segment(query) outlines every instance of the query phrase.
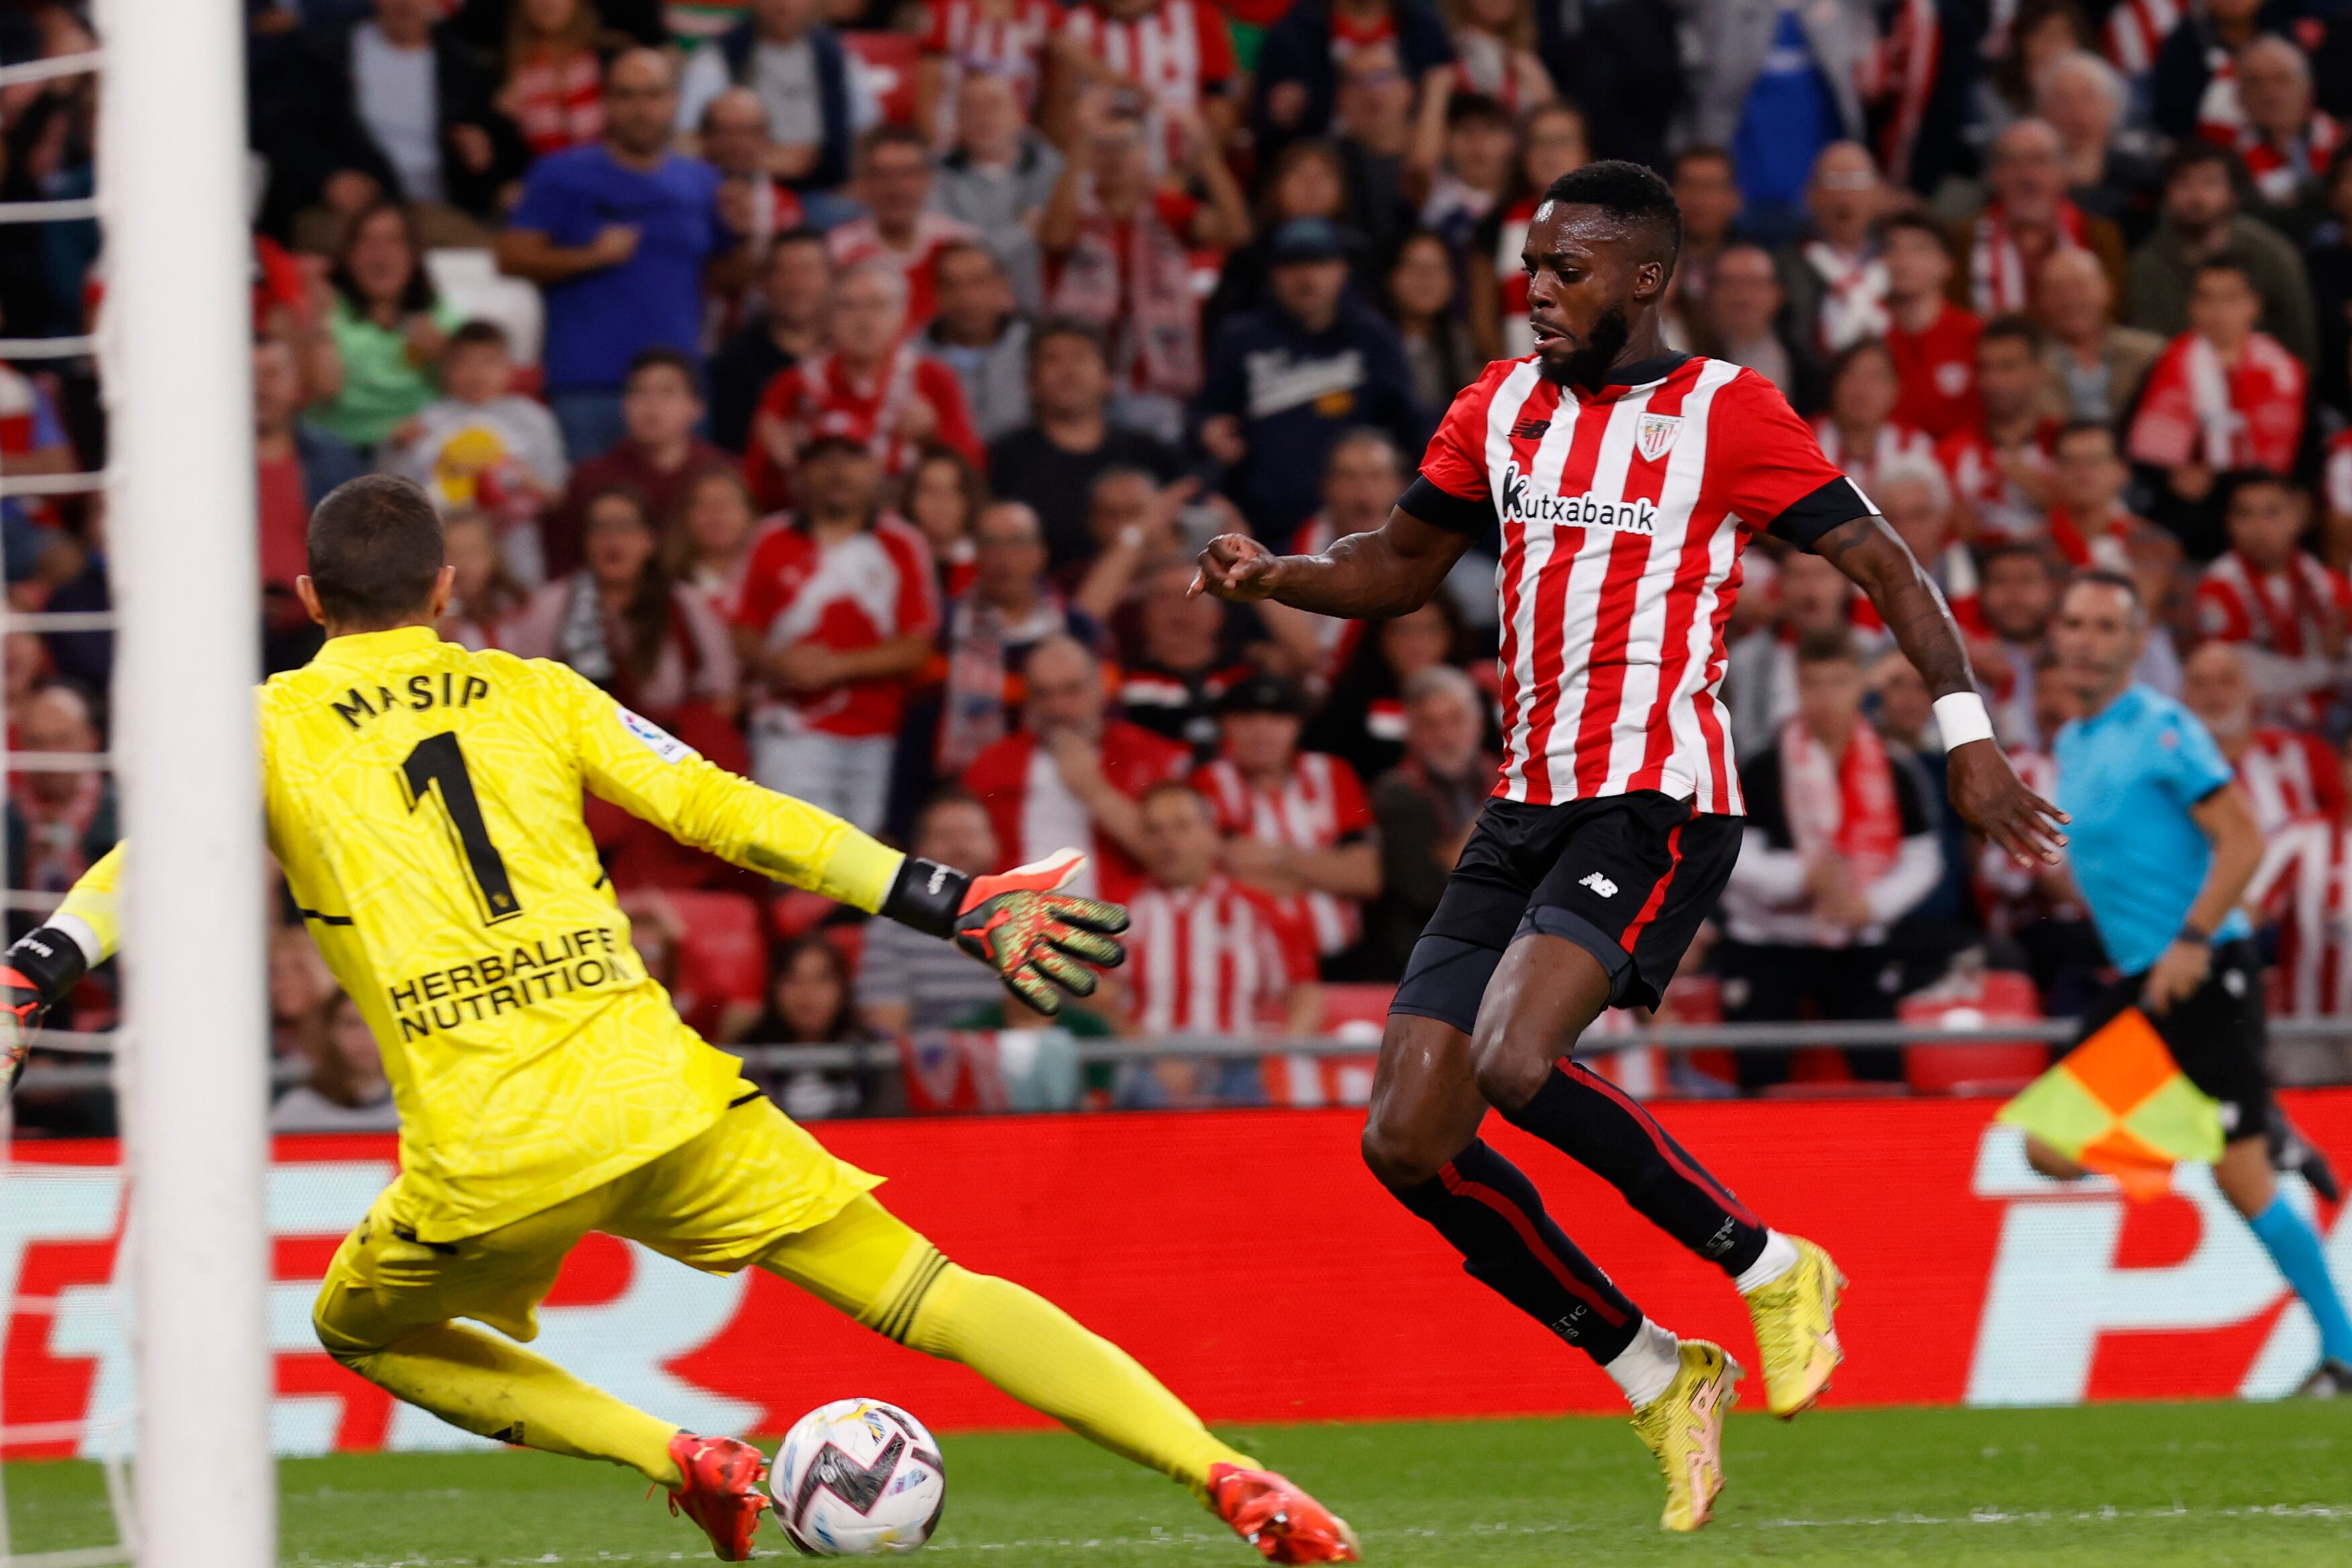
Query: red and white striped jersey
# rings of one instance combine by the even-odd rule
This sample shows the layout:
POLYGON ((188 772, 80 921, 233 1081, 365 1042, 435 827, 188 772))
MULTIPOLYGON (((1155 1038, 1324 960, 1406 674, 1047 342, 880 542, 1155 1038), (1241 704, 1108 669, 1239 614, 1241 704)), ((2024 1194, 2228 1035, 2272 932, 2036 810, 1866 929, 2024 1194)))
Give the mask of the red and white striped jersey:
POLYGON ((925 6, 926 26, 919 43, 923 54, 942 59, 946 67, 941 102, 952 106, 962 71, 969 68, 1003 74, 1014 84, 1024 110, 1034 110, 1037 100, 1044 51, 1060 19, 1058 6, 1047 0, 929 0, 925 6))
POLYGON ((1317 979, 1316 954, 1305 928, 1277 909, 1271 898, 1215 874, 1197 888, 1176 889, 1148 882, 1128 896, 1129 962, 1122 972, 1133 994, 1137 1030, 1146 1037, 1189 1032, 1241 1035, 1257 1034, 1260 1009, 1278 1005, 1294 987, 1317 979))
POLYGON ((2281 931, 2278 959, 2273 970, 2273 1004, 2280 1013, 2301 1016, 2340 1016, 2352 1012, 2352 825, 2336 818, 2314 818, 2298 821, 2274 838, 2249 891, 2248 902, 2277 919, 2281 931))
POLYGON ((2274 837, 2297 819, 2316 816, 2335 816, 2342 804, 2340 775, 2334 754, 2318 734, 2295 728, 2263 726, 2253 730, 2247 749, 2236 764, 2236 777, 2250 798, 2256 821, 2266 839, 2274 837))
POLYGON ((1164 0, 1139 16, 1117 19, 1092 4, 1073 5, 1059 23, 1063 34, 1109 70, 1132 79, 1152 100, 1154 121, 1162 128, 1171 163, 1181 155, 1181 124, 1201 111, 1207 92, 1221 89, 1237 75, 1237 67, 1222 14, 1206 0, 1164 0))
POLYGON ((1496 362, 1455 399, 1429 446, 1419 479, 1399 504, 1432 525, 1481 533, 1499 520, 1501 531, 1499 678, 1506 743, 1496 797, 1541 805, 1652 789, 1693 800, 1696 812, 1738 814, 1744 809, 1719 687, 1727 660, 1725 632, 1742 579, 1741 552, 1756 531, 1768 530, 1800 545, 1874 509, 1831 462, 1774 384, 1752 371, 1709 357, 1668 355, 1620 369, 1626 380, 1591 392, 1546 380, 1536 359, 1496 362))
MULTIPOLYGON (((1221 832, 1302 849, 1330 849, 1360 839, 1373 826, 1367 797, 1357 773, 1344 760, 1326 753, 1300 752, 1294 756, 1291 773, 1278 794, 1253 786, 1229 758, 1220 757, 1201 769, 1192 782, 1214 805, 1221 832)), ((1331 954, 1349 946, 1360 932, 1361 912, 1356 901, 1325 892, 1312 892, 1276 899, 1277 906, 1309 928, 1318 953, 1331 954)))
POLYGON ((1880 424, 1867 450, 1845 451, 1843 437, 1835 422, 1825 416, 1815 420, 1813 427, 1823 455, 1867 494, 1877 482, 1878 472, 1886 465, 1903 458, 1935 462, 1936 444, 1926 433, 1890 422, 1880 424))

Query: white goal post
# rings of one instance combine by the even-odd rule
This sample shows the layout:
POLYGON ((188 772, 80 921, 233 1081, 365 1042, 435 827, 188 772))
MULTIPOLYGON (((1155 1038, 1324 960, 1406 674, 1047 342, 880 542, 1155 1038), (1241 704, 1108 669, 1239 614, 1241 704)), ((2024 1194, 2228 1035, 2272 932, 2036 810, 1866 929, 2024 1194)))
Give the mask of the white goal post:
POLYGON ((243 10, 239 0, 101 0, 98 198, 104 228, 104 294, 98 335, 109 422, 109 556, 119 619, 113 731, 131 856, 125 905, 126 1050, 120 1077, 131 1181, 132 1333, 138 1373, 134 1552, 141 1568, 267 1568, 276 1561, 275 1477, 268 1434, 273 1371, 267 1333, 270 1267, 265 1221, 268 1023, 264 993, 265 891, 255 704, 259 620, 252 411, 243 10))

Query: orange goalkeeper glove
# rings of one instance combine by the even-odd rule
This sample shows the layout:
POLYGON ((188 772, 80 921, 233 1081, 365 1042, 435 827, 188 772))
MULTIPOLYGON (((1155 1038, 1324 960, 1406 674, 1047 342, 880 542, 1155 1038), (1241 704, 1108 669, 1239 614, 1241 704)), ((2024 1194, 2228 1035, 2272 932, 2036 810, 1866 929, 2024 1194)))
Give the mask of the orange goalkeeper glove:
POLYGON ((0 957, 0 1094, 12 1093, 23 1066, 31 1036, 48 1005, 79 981, 87 967, 86 956, 73 938, 53 928, 41 926, 20 939, 0 957))
POLYGON ((1086 864, 1082 853, 1066 848, 1045 859, 1000 874, 975 877, 930 861, 908 858, 880 912, 908 925, 953 940, 960 948, 992 967, 1010 992, 1030 1007, 1047 1016, 1059 1013, 1064 994, 1082 997, 1094 994, 1097 978, 1085 964, 1115 967, 1125 961, 1125 948, 1115 937, 1128 927, 1126 910, 1115 904, 1061 891, 1086 864))

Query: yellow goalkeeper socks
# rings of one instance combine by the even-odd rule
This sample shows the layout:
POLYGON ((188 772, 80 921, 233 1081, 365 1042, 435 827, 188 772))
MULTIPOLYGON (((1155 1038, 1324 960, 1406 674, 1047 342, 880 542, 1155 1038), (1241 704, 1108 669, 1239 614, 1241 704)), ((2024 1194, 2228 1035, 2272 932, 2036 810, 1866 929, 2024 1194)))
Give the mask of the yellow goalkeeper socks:
POLYGON ((466 1431, 511 1444, 577 1458, 602 1459, 632 1468, 658 1485, 676 1486, 681 1478, 667 1449, 679 1428, 644 1413, 500 1336, 446 1322, 409 1334, 382 1351, 345 1352, 328 1346, 338 1361, 371 1382, 466 1431))
POLYGON ((961 1362, 1022 1403, 1052 1416, 1105 1448, 1178 1479, 1205 1501, 1210 1468, 1221 1462, 1255 1468, 1255 1462, 1214 1438, 1192 1412, 1128 1353, 1078 1324, 1058 1307, 1003 1279, 970 1273, 927 1248, 928 1258, 873 1325, 926 1353, 961 1362))
POLYGON ((889 1338, 930 1355, 961 1362, 1024 1405, 1053 1417, 1114 1453, 1180 1480, 1205 1502, 1210 1468, 1220 1462, 1255 1468, 1255 1462, 1214 1438, 1193 1413, 1125 1352, 1082 1327, 1058 1308, 1014 1283, 962 1270, 869 1195, 859 1195, 831 1221, 782 1238, 756 1262, 889 1338))

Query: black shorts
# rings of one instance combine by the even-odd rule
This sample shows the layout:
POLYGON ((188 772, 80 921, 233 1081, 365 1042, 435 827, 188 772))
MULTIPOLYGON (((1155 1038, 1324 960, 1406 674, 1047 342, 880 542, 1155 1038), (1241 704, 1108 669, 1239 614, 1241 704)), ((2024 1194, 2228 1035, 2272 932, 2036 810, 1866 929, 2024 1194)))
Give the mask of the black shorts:
POLYGON ((1598 959, 1612 982, 1611 1004, 1655 1007, 1699 924, 1714 909, 1739 852, 1743 818, 1695 814, 1690 802, 1646 791, 1547 805, 1491 800, 1479 819, 1409 961, 1391 1011, 1434 1017, 1468 1033, 1503 952, 1516 937, 1532 931, 1574 942, 1598 959))
MULTIPOLYGON (((2207 1095, 2220 1103, 2225 1138, 2232 1140, 2267 1133, 2272 1099, 2266 1065, 2266 1033, 2261 957, 2251 940, 2240 939, 2216 944, 2206 983, 2162 1015, 2148 1014, 2149 1021, 2185 1076, 2207 1095)), ((2146 972, 2119 979, 2101 994, 2084 1016, 2076 1044, 2139 1001, 2146 976, 2146 972)))

